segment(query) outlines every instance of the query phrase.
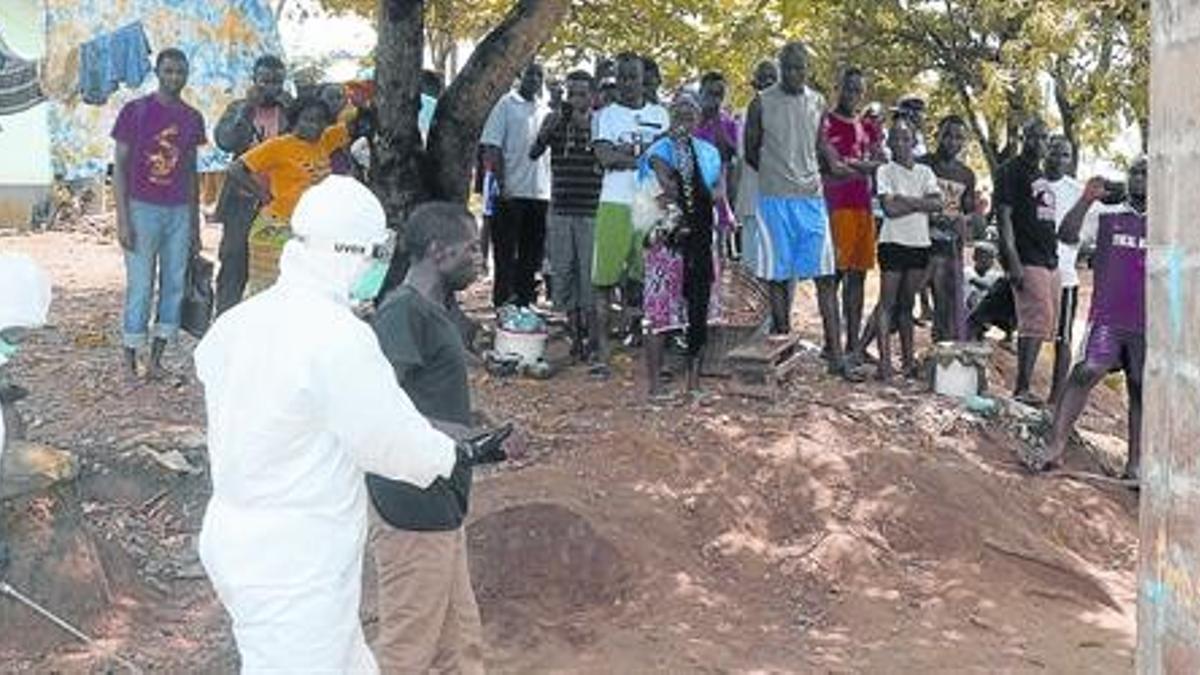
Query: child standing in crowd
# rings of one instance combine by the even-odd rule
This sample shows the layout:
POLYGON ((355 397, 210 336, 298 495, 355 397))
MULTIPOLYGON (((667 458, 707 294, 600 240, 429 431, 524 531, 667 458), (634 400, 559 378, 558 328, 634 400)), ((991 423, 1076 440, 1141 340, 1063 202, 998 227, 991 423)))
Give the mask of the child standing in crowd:
POLYGON ((899 328, 904 374, 911 377, 916 373, 913 343, 913 321, 912 312, 915 298, 923 283, 931 245, 929 233, 929 216, 942 210, 942 195, 935 175, 928 166, 916 163, 913 151, 915 141, 913 129, 908 122, 898 119, 891 127, 888 140, 893 159, 877 171, 877 188, 886 217, 881 231, 878 256, 881 269, 880 292, 881 297, 877 328, 879 356, 877 376, 880 381, 889 381, 892 375, 890 351, 889 323, 895 309, 899 328))
POLYGON ((116 143, 113 183, 116 206, 118 238, 125 257, 126 287, 123 321, 123 342, 126 373, 129 378, 137 378, 137 350, 146 344, 157 269, 158 291, 157 317, 146 375, 152 380, 162 376, 161 359, 167 343, 176 337, 180 325, 186 275, 191 254, 199 248, 199 215, 196 149, 207 142, 202 114, 180 99, 189 74, 189 64, 184 52, 174 48, 160 51, 154 68, 160 85, 155 93, 129 102, 121 109, 111 134, 116 143))
POLYGON ((939 123, 936 137, 937 145, 935 152, 919 160, 930 167, 937 178, 943 198, 943 213, 931 217, 931 259, 927 275, 931 280, 934 316, 932 336, 934 341, 951 341, 964 339, 965 323, 963 289, 960 275, 963 245, 971 238, 969 225, 975 210, 975 174, 959 157, 967 141, 967 126, 960 117, 952 115, 944 118, 939 123))

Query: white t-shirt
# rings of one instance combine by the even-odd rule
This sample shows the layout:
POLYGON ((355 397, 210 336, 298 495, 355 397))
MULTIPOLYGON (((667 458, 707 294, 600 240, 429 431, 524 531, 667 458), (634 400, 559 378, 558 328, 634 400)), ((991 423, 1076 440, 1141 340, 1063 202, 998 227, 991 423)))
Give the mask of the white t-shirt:
MULTIPOLYGON (((1083 185, 1075 179, 1069 176, 1064 176, 1055 181, 1046 181, 1053 204, 1056 233, 1061 228, 1065 215, 1076 205, 1083 193, 1083 185)), ((1069 245, 1059 241, 1057 245, 1058 269, 1063 289, 1077 287, 1079 283, 1077 263, 1079 244, 1069 245)))
MULTIPOLYGON (((669 114, 665 108, 657 104, 647 104, 639 109, 632 109, 618 103, 612 103, 598 112, 594 140, 607 141, 616 145, 625 144, 638 144, 643 151, 657 138, 669 129, 669 114)), ((636 185, 636 171, 632 170, 605 171, 600 198, 601 202, 620 204, 632 204, 636 185)))
POLYGON ((535 101, 528 101, 514 91, 510 91, 499 100, 490 113, 481 134, 480 143, 500 148, 504 159, 504 198, 550 200, 551 191, 550 153, 545 153, 537 160, 530 160, 529 152, 541 127, 542 122, 549 112, 548 108, 535 101))
MULTIPOLYGON (((935 174, 929 166, 922 164, 916 164, 910 169, 896 162, 889 162, 877 169, 876 180, 877 192, 881 198, 885 195, 902 196, 916 198, 935 195, 941 200, 941 191, 935 174)), ((879 238, 879 243, 891 243, 911 247, 927 248, 931 246, 929 231, 929 214, 922 212, 913 213, 897 218, 885 217, 879 238)))

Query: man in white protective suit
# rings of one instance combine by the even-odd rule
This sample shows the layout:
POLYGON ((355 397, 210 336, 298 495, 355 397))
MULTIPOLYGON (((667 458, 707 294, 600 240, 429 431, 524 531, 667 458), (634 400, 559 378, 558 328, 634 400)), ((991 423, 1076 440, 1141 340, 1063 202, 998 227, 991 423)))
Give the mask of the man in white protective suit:
MULTIPOLYGON (((40 326, 45 323, 51 299, 51 283, 49 277, 33 259, 25 255, 0 252, 0 366, 4 366, 18 351, 17 343, 20 336, 20 329, 40 326)), ((17 420, 16 411, 7 408, 27 393, 20 387, 9 382, 0 369, 0 465, 2 465, 7 436, 10 430, 6 428, 6 417, 11 414, 17 420)), ((7 567, 9 559, 8 538, 0 522, 0 577, 7 567)))
POLYGON ((451 473, 456 460, 456 443, 430 426, 400 388, 371 328, 352 313, 355 302, 368 302, 379 291, 392 253, 383 208, 371 192, 352 178, 334 175, 311 187, 301 196, 291 222, 294 238, 283 247, 278 283, 220 316, 194 353, 196 369, 205 389, 213 493, 205 514, 199 542, 201 561, 231 619, 244 673, 377 673, 378 667, 364 640, 358 614, 367 523, 366 471, 424 487, 451 473))

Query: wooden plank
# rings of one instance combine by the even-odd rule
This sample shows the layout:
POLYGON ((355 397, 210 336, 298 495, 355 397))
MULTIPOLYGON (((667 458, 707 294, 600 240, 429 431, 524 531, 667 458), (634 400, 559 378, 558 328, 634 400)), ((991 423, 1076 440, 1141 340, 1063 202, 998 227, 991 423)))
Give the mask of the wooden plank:
POLYGON ((778 362, 784 356, 798 349, 799 337, 787 335, 789 336, 771 336, 761 341, 755 341, 751 343, 730 351, 727 358, 732 361, 759 361, 778 362))

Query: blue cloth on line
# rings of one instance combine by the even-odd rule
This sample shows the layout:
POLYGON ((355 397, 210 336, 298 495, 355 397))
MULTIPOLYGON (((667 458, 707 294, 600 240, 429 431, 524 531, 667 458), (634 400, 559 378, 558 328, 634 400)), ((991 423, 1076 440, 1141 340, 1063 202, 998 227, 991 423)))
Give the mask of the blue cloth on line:
POLYGON ((82 99, 86 104, 103 105, 122 83, 131 88, 138 88, 153 69, 149 59, 150 45, 141 22, 135 21, 109 33, 102 34, 80 46, 80 91, 82 99))

